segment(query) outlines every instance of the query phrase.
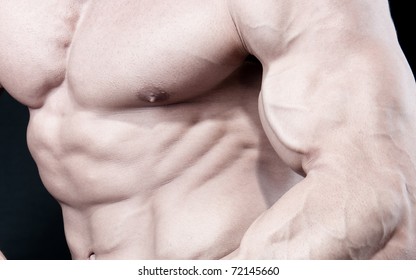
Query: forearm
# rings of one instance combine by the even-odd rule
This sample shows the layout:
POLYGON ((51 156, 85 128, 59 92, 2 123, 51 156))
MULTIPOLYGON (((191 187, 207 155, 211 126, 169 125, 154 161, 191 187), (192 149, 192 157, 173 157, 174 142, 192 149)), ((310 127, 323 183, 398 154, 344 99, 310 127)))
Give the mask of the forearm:
POLYGON ((294 187, 274 205, 253 223, 244 237, 237 253, 236 259, 368 259, 377 253, 389 240, 400 221, 402 210, 400 200, 399 188, 391 186, 391 184, 401 184, 389 178, 389 182, 380 178, 375 180, 372 184, 365 182, 360 183, 360 178, 354 178, 354 174, 343 178, 338 173, 337 178, 329 172, 317 170, 311 171, 305 179, 294 187))

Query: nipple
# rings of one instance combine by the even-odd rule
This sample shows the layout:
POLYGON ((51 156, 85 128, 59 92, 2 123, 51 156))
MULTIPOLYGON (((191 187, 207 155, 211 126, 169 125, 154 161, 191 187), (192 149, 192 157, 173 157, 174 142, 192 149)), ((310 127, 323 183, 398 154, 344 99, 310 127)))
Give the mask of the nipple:
POLYGON ((157 103, 165 101, 169 99, 170 95, 166 92, 162 90, 155 89, 150 91, 140 92, 138 95, 139 99, 145 102, 152 103, 157 103))

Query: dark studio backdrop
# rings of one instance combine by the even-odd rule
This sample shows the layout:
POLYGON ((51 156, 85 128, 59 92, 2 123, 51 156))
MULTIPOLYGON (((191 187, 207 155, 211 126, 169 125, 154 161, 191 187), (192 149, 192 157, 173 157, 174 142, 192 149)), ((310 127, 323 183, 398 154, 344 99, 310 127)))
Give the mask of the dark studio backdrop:
MULTIPOLYGON (((45 190, 39 178, 37 169, 28 151, 26 143, 26 130, 28 119, 28 112, 26 108, 15 101, 4 91, 0 96, 0 248, 9 259, 69 259, 70 257, 64 236, 61 212, 57 203, 45 190)), ((415 73, 416 67, 415 57, 416 53, 416 40, 412 28, 416 26, 416 21, 411 13, 411 1, 390 0, 390 5, 401 45, 415 73)))

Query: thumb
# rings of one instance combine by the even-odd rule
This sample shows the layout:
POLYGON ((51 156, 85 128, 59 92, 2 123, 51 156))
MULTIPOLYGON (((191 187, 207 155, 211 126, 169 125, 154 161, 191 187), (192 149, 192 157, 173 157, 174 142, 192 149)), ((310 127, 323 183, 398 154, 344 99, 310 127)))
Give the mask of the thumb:
POLYGON ((0 250, 0 260, 6 260, 6 259, 2 252, 0 250))

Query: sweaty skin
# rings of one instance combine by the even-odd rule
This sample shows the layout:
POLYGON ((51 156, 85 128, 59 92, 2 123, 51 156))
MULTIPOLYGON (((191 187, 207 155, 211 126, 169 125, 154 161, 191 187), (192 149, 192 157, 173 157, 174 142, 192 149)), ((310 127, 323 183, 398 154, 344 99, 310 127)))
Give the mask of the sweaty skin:
POLYGON ((45 186, 62 206, 67 242, 74 259, 259 259, 278 258, 323 259, 416 258, 416 88, 414 79, 400 48, 385 0, 242 0, 186 1, 0 0, 0 84, 15 98, 29 108, 28 144, 45 186))

